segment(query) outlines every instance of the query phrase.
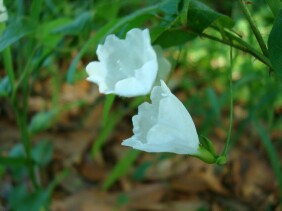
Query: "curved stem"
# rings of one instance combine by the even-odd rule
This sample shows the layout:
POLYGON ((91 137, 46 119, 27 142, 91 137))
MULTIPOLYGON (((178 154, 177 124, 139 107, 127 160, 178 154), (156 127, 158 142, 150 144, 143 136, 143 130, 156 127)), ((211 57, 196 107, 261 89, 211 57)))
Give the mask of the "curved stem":
POLYGON ((271 69, 272 69, 272 66, 267 56, 264 55, 259 52, 248 43, 244 41, 244 40, 239 37, 235 35, 229 31, 225 29, 224 31, 228 37, 232 39, 249 49, 250 52, 252 52, 252 56, 253 55, 262 62, 266 65, 271 69))
POLYGON ((265 56, 269 55, 268 54, 267 48, 263 39, 257 27, 254 22, 253 18, 252 18, 248 8, 242 1, 243 0, 238 0, 240 6, 247 20, 248 21, 253 32, 262 51, 265 56))
MULTIPOLYGON (((224 30, 225 35, 231 40, 229 40, 221 39, 217 37, 204 33, 199 34, 199 33, 189 30, 189 32, 197 35, 203 37, 219 42, 226 45, 230 46, 247 53, 253 56, 260 61, 270 68, 272 71, 272 65, 267 57, 262 54, 259 52, 249 44, 239 37, 235 35, 229 31, 225 29, 224 30), (241 45, 239 45, 234 43, 231 41, 235 41, 241 45)), ((214 27, 213 28, 217 31, 219 31, 219 29, 214 27)))
POLYGON ((229 121, 229 125, 227 137, 226 144, 224 149, 222 153, 222 156, 226 157, 227 153, 227 152, 229 148, 231 137, 232 128, 233 120, 233 94, 232 77, 233 62, 232 57, 232 47, 230 50, 230 62, 229 75, 229 79, 230 97, 230 110, 229 121))

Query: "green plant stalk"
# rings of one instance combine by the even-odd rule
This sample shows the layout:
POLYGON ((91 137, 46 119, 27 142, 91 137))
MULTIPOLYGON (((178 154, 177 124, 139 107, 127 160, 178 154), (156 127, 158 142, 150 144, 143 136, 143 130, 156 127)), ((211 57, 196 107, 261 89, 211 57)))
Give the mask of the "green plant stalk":
POLYGON ((91 148, 91 156, 94 157, 95 157, 97 153, 101 150, 101 148, 105 142, 110 133, 113 131, 116 126, 120 121, 130 110, 131 109, 133 109, 139 106, 144 100, 144 98, 142 97, 137 97, 130 103, 129 108, 130 109, 125 110, 118 109, 120 110, 118 110, 108 114, 108 116, 106 124, 104 124, 104 126, 93 144, 91 148))
POLYGON ((260 59, 262 58, 256 53, 255 53, 246 47, 244 46, 235 44, 232 42, 225 40, 219 38, 208 34, 207 34, 204 33, 199 36, 203 37, 208 38, 208 39, 219 42, 223 44, 227 45, 231 47, 233 47, 244 52, 248 53, 256 58, 263 63, 267 65, 264 59, 260 59))
POLYGON ((42 9, 43 1, 44 0, 35 0, 37 1, 32 1, 31 9, 30 11, 31 15, 30 13, 31 18, 35 21, 39 21, 39 16, 42 9))
MULTIPOLYGON (((24 77, 22 85, 23 98, 22 103, 22 112, 20 113, 18 113, 20 120, 21 128, 21 132, 23 140, 22 139, 24 146, 27 159, 32 159, 32 147, 31 143, 30 136, 27 123, 28 121, 27 112, 28 114, 28 106, 29 86, 29 80, 28 82, 29 76, 28 74, 26 77, 24 77)), ((37 190, 39 187, 36 177, 36 172, 32 162, 31 164, 28 165, 29 172, 33 185, 37 190)))
MULTIPOLYGON (((27 123, 28 121, 28 115, 27 117, 28 111, 28 107, 29 87, 29 74, 28 74, 23 78, 22 89, 23 98, 22 103, 22 109, 20 110, 19 111, 18 102, 17 105, 14 105, 16 109, 18 122, 20 126, 22 139, 26 155, 27 160, 32 160, 32 148, 30 136, 27 123)), ((39 188, 39 179, 37 179, 36 169, 34 165, 33 164, 35 163, 29 163, 28 165, 28 169, 30 177, 32 181, 33 185, 36 190, 39 188)), ((26 69, 31 68, 29 64, 31 63, 29 61, 27 65, 26 64, 26 69)), ((29 57, 32 58, 32 57, 33 56, 29 57)))
MULTIPOLYGON (((26 158, 28 161, 32 161, 32 149, 27 123, 27 116, 28 94, 28 74, 24 74, 22 80, 23 84, 17 83, 19 84, 15 85, 16 83, 13 66, 12 64, 12 60, 10 48, 9 47, 4 50, 4 63, 7 74, 12 87, 11 102, 14 112, 15 110, 17 123, 21 133, 21 140, 24 147, 25 154, 26 158), (23 99, 22 103, 19 103, 16 96, 18 90, 22 85, 23 99), (19 107, 22 105, 22 108, 19 107)), ((35 189, 38 189, 39 187, 38 183, 36 179, 36 173, 33 164, 33 162, 27 162, 26 164, 27 166, 30 178, 35 189)), ((29 61, 25 68, 24 72, 28 72, 27 71, 30 67, 31 59, 29 59, 29 61)))
POLYGON ((7 48, 3 50, 3 58, 4 66, 6 70, 6 72, 8 76, 11 87, 11 92, 13 93, 15 89, 15 77, 13 68, 12 61, 11 51, 9 47, 7 47, 7 48))
POLYGON ((229 76, 229 80, 230 98, 230 110, 229 121, 229 125, 227 137, 226 144, 222 153, 222 156, 225 157, 226 157, 229 147, 230 143, 232 130, 233 118, 233 93, 232 76, 233 63, 232 52, 232 47, 230 50, 230 61, 229 76))
MULTIPOLYGON (((224 31, 225 33, 230 39, 235 41, 241 45, 235 44, 234 43, 228 40, 221 39, 217 37, 204 33, 200 34, 196 32, 192 31, 189 32, 194 33, 200 36, 200 37, 204 37, 221 43, 235 48, 247 53, 253 56, 260 61, 270 68, 272 71, 272 65, 267 57, 262 54, 246 42, 239 37, 237 36, 225 29, 224 31)), ((219 29, 215 28, 214 29, 218 31, 219 31, 219 29)))
POLYGON ((122 118, 124 115, 124 113, 122 112, 116 112, 110 115, 109 114, 108 120, 104 125, 104 126, 101 132, 100 132, 93 145, 92 144, 91 153, 92 157, 95 157, 96 155, 100 150, 102 146, 106 140, 109 135, 118 123, 122 118))
POLYGON ((271 64, 267 56, 264 55, 259 52, 249 44, 239 37, 235 35, 229 31, 225 29, 224 32, 225 32, 227 36, 228 35, 231 39, 236 41, 247 48, 255 55, 256 55, 256 59, 257 58, 265 64, 271 69, 273 69, 271 64))
MULTIPOLYGON (((12 62, 10 49, 8 48, 4 54, 5 65, 8 75, 10 82, 12 85, 12 96, 11 98, 13 107, 16 114, 17 123, 20 129, 21 133, 21 140, 24 147, 26 159, 28 160, 32 160, 32 147, 29 133, 27 124, 28 120, 27 116, 28 112, 28 107, 29 85, 29 76, 32 70, 31 64, 33 52, 29 57, 28 61, 25 66, 23 73, 20 78, 16 86, 15 80, 14 73, 12 66, 12 62), (20 104, 16 98, 17 92, 20 88, 22 92, 22 100, 20 104)), ((43 0, 33 1, 31 6, 30 13, 31 18, 39 23, 40 14, 42 9, 43 0)), ((37 189, 39 188, 39 183, 37 179, 36 168, 32 161, 27 163, 28 172, 34 188, 37 189)), ((32 52, 34 44, 34 41, 31 39, 29 43, 28 42, 27 52, 32 52)))
MULTIPOLYGON (((3 53, 4 65, 11 85, 12 91, 11 100, 13 108, 16 114, 17 123, 19 127, 21 132, 22 142, 26 155, 26 159, 30 161, 32 160, 31 144, 30 143, 29 136, 26 123, 27 116, 26 115, 26 111, 22 112, 19 109, 19 104, 16 99, 15 96, 16 89, 15 84, 15 77, 12 62, 11 51, 9 47, 3 51, 3 53)), ((33 167, 33 163, 32 162, 28 162, 26 163, 28 170, 28 171, 34 187, 37 189, 38 187, 36 180, 35 172, 33 167)), ((27 108, 27 98, 24 103, 26 108, 27 108)), ((24 98, 26 98, 27 97, 25 95, 24 98)))
POLYGON ((268 51, 265 43, 257 27, 254 22, 253 18, 252 18, 248 8, 245 3, 242 2, 242 0, 238 0, 240 6, 246 18, 249 23, 254 34, 261 49, 265 57, 266 56, 267 58, 268 54, 268 51))
POLYGON ((109 113, 113 104, 115 99, 115 95, 111 94, 110 95, 106 95, 105 100, 104 109, 103 107, 103 112, 102 127, 105 127, 106 124, 108 119, 109 113))
MULTIPOLYGON (((24 147, 26 159, 31 161, 32 159, 32 150, 31 146, 30 139, 26 122, 21 114, 22 114, 20 110, 15 105, 14 109, 16 113, 17 123, 20 129, 21 135, 22 140, 21 140, 24 147)), ((36 173, 32 162, 28 162, 27 165, 28 171, 34 188, 37 189, 39 188, 36 178, 36 173)))

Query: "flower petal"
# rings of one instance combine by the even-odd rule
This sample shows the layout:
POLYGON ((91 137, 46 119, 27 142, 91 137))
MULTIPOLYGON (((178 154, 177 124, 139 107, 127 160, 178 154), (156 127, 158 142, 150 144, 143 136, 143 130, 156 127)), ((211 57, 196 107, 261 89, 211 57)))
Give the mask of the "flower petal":
POLYGON ((134 77, 132 77, 126 78, 117 82, 115 86, 115 93, 117 93, 122 96, 129 97, 135 96, 138 95, 145 95, 151 91, 152 84, 154 83, 156 75, 156 72, 152 71, 149 70, 153 69, 152 70, 157 68, 157 63, 154 61, 150 61, 146 63, 139 69, 135 70, 135 74, 134 77))
POLYGON ((91 71, 87 70, 89 76, 88 80, 98 84, 100 92, 107 94, 112 93, 122 96, 129 97, 144 95, 149 93, 157 76, 158 66, 158 62, 156 53, 151 45, 150 35, 148 29, 143 30, 137 29, 132 29, 127 34, 124 40, 120 39, 114 35, 110 35, 106 37, 104 45, 99 45, 97 49, 97 53, 99 61, 91 65, 89 69, 95 69, 91 71))
POLYGON ((171 92, 164 82, 161 80, 161 86, 154 87, 151 96, 152 104, 146 103, 143 104, 138 107, 138 115, 133 117, 134 135, 130 138, 122 142, 122 145, 130 146, 136 149, 143 150, 149 152, 169 152, 181 154, 189 154, 193 155, 197 154, 199 146, 199 140, 197 132, 191 116, 184 106, 171 92))
POLYGON ((160 85, 160 81, 162 80, 166 80, 169 74, 171 69, 171 65, 169 61, 163 56, 163 52, 161 47, 159 46, 154 46, 154 49, 157 55, 158 66, 158 70, 156 80, 154 85, 160 85))
POLYGON ((113 89, 112 87, 108 87, 112 84, 111 83, 107 84, 104 79, 106 76, 107 71, 104 66, 103 63, 97 62, 91 62, 86 66, 86 70, 89 76, 87 79, 87 80, 95 83, 98 84, 99 88, 99 90, 101 93, 105 93, 109 94, 110 92, 109 90, 113 89))
POLYGON ((7 10, 4 4, 3 0, 1 0, 0 3, 0 23, 3 22, 7 21, 8 19, 8 15, 7 10))

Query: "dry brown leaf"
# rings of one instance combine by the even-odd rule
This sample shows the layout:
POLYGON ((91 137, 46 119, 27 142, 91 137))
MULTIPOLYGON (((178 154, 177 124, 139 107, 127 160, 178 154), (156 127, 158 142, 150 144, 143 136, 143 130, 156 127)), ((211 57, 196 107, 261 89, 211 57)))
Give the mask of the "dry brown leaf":
POLYGON ((95 189, 90 189, 77 192, 69 197, 62 199, 53 199, 51 209, 53 211, 86 211, 91 210, 95 211, 122 210, 149 210, 146 208, 152 207, 159 202, 164 195, 166 190, 163 184, 152 184, 150 185, 144 185, 136 187, 134 190, 125 193, 112 193, 114 194, 99 191, 95 189), (129 202, 123 205, 118 205, 118 199, 121 194, 126 194, 129 200, 129 202))
POLYGON ((64 199, 56 200, 52 200, 51 210, 54 211, 107 211, 112 211, 114 207, 115 201, 115 196, 107 193, 98 191, 94 189, 88 189, 90 190, 85 190, 78 192, 77 192, 73 195, 64 199))
POLYGON ((90 89, 91 85, 91 83, 86 80, 82 80, 74 84, 66 84, 68 83, 63 84, 60 96, 61 103, 66 104, 64 103, 74 102, 80 100, 85 100, 85 101, 90 103, 94 101, 99 95, 98 89, 97 88, 93 89, 90 89))
POLYGON ((70 166, 73 164, 78 164, 81 162, 83 154, 93 139, 93 135, 91 131, 84 129, 82 129, 79 131, 63 132, 50 134, 50 133, 43 134, 37 137, 41 139, 46 139, 52 141, 55 150, 54 154, 54 158, 58 161, 59 160, 61 160, 64 166, 70 166))
POLYGON ((203 201, 198 201, 190 200, 188 201, 176 201, 170 202, 165 206, 163 210, 166 211, 187 211, 197 211, 203 209, 203 210, 207 210, 208 206, 207 202, 203 201))
POLYGON ((126 206, 132 209, 139 209, 148 210, 149 207, 153 207, 157 204, 158 204, 165 194, 167 190, 163 184, 155 183, 157 184, 141 185, 140 186, 133 188, 135 189, 131 191, 126 193, 129 199, 129 203, 126 206))
POLYGON ((88 157, 89 158, 85 158, 79 166, 78 169, 82 176, 89 181, 95 182, 100 181, 101 181, 106 178, 107 171, 106 167, 100 163, 99 163, 95 160, 92 159, 88 157))
MULTIPOLYGON (((187 165, 187 159, 180 155, 176 155, 176 156, 169 158, 171 159, 166 159, 158 161, 149 167, 149 168, 146 172, 145 178, 151 180, 157 180, 168 179, 182 174, 188 170, 189 165, 187 165)), ((148 156, 149 159, 155 159, 153 158, 148 156)))
POLYGON ((186 165, 189 165, 189 171, 186 172, 185 175, 175 178, 171 181, 172 188, 178 191, 182 191, 192 193, 196 193, 209 190, 223 195, 229 194, 226 188, 221 184, 221 178, 220 176, 215 174, 215 166, 206 164, 203 162, 197 159, 193 159, 186 165))

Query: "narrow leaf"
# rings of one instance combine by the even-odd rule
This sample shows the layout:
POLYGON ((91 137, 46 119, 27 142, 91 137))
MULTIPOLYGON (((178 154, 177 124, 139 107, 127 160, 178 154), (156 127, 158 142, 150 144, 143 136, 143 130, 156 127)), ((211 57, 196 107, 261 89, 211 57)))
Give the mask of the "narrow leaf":
POLYGON ((6 157, 0 156, 0 164, 6 166, 22 166, 27 165, 28 161, 26 158, 20 157, 6 157))
POLYGON ((40 132, 51 127, 59 111, 58 109, 54 109, 46 112, 42 112, 38 113, 33 117, 29 126, 29 130, 31 133, 35 133, 40 132))
POLYGON ((103 115, 103 127, 105 126, 108 119, 109 113, 115 99, 115 95, 111 94, 107 95, 106 94, 105 106, 104 104, 103 115))
POLYGON ((3 34, 0 38, 0 52, 7 47, 11 45, 16 42, 23 37, 35 31, 36 27, 36 26, 33 21, 30 20, 25 18, 19 18, 14 22, 9 25, 8 26, 3 33, 3 34))
POLYGON ((275 147, 270 139, 270 138, 267 132, 263 126, 255 119, 253 122, 255 127, 256 128, 259 135, 267 153, 271 164, 273 168, 278 184, 280 193, 280 202, 282 202, 282 174, 280 166, 280 159, 278 153, 275 148, 275 147))
POLYGON ((280 10, 277 16, 269 36, 268 41, 268 48, 269 58, 272 64, 274 70, 279 78, 282 79, 282 53, 281 55, 282 49, 282 38, 281 40, 282 34, 282 10, 280 10))

